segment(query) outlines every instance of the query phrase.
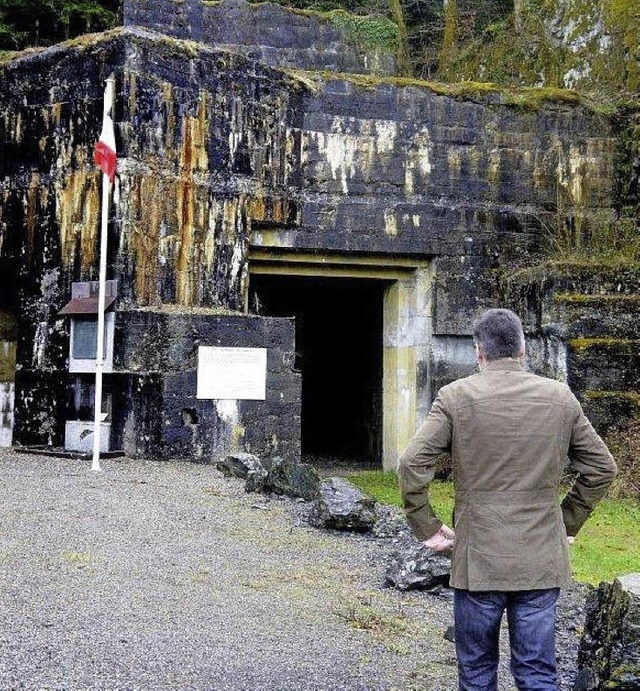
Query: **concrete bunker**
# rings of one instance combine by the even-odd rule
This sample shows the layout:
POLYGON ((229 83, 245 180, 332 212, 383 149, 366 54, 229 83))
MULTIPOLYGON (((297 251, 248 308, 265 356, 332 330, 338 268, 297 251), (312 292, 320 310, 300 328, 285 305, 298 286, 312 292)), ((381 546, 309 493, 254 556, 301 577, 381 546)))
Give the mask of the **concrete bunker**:
MULTIPOLYGON (((376 385, 369 411, 359 415, 379 430, 354 450, 364 457, 377 454, 391 470, 441 385, 472 372, 471 323, 479 310, 498 304, 512 305, 526 317, 528 333, 541 340, 535 371, 558 373, 588 400, 634 399, 636 386, 626 352, 635 347, 635 325, 630 309, 608 334, 579 311, 594 288, 560 273, 550 283, 548 271, 521 272, 541 259, 544 231, 578 212, 597 219, 611 210, 615 168, 615 132, 612 122, 586 103, 561 93, 471 89, 370 77, 346 37, 338 36, 328 17, 291 14, 291 32, 276 32, 288 10, 270 4, 126 1, 125 28, 42 51, 13 56, 0 71, 0 293, 9 295, 0 306, 15 315, 15 393, 13 444, 61 446, 67 418, 80 419, 91 394, 69 395, 75 381, 91 374, 70 371, 70 322, 58 313, 70 299, 73 283, 95 278, 100 181, 89 151, 98 136, 104 77, 116 74, 116 133, 119 157, 110 227, 109 277, 118 281, 119 295, 113 346, 112 441, 129 455, 209 461, 230 451, 300 457, 300 374, 295 371, 294 320, 249 312, 251 282, 321 280, 323 285, 359 286, 382 311, 372 331, 381 349, 359 386, 376 385), (197 397, 200 347, 267 349, 264 400, 197 397), (593 362, 604 337, 613 334, 623 341, 619 369, 603 380, 593 362), (574 208, 557 207, 564 189, 581 191, 574 208), (296 45, 262 45, 272 34, 296 45), (238 13, 261 21, 229 21, 238 13), (515 272, 508 287, 500 283, 507 272, 515 272), (554 300, 551 290, 561 291, 568 300, 554 300), (223 32, 237 26, 234 38, 223 32), (595 372, 588 382, 580 372, 595 372)), ((638 291, 626 274, 607 278, 604 292, 638 291)), ((353 453, 342 432, 340 454, 353 453)), ((368 349, 362 340, 353 349, 368 349)))

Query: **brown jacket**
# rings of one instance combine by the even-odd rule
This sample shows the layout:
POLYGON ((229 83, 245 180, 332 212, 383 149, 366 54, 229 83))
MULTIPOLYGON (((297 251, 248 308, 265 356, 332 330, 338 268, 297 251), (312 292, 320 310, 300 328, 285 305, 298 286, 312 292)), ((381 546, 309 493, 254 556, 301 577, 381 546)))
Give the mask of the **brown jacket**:
POLYGON ((583 413, 580 404, 565 384, 525 372, 518 360, 507 358, 490 362, 483 371, 441 388, 428 417, 400 459, 399 469, 400 487, 408 520, 420 541, 430 538, 442 526, 428 502, 428 487, 434 475, 435 456, 448 451, 452 455, 455 492, 455 522, 456 540, 452 557, 451 586, 462 589, 507 591, 558 587, 567 584, 571 578, 566 535, 575 536, 618 472, 612 456, 583 413), (559 484, 567 456, 578 476, 561 504, 557 503, 559 484))

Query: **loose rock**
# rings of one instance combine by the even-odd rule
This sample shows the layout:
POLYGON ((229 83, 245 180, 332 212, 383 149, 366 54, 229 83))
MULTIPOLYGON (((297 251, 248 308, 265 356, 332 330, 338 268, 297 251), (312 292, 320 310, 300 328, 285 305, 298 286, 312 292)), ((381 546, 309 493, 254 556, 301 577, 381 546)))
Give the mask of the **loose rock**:
POLYGON ((589 678, 589 670, 592 674, 595 682, 594 689, 621 689, 628 690, 640 688, 640 572, 618 578, 612 583, 603 583, 587 597, 585 628, 578 655, 579 679, 583 680, 589 678))
POLYGON ((322 481, 319 488, 319 496, 312 508, 309 518, 309 522, 316 527, 339 530, 368 531, 372 529, 376 521, 375 500, 365 494, 354 485, 343 478, 334 477, 322 481))
POLYGON ((264 469, 258 457, 252 454, 243 452, 229 455, 215 464, 218 470, 228 477, 234 477, 242 479, 247 478, 248 474, 253 471, 259 471, 264 469))
POLYGON ((265 491, 268 472, 262 467, 250 471, 249 472, 246 477, 245 490, 247 493, 256 492, 261 492, 265 491))
MULTIPOLYGON (((268 491, 292 497, 300 497, 306 500, 313 500, 317 496, 320 478, 314 468, 309 465, 278 457, 271 458, 270 467, 265 478, 263 491, 268 491)), ((257 477, 255 482, 259 482, 257 477)))
POLYGON ((401 511, 394 507, 377 504, 375 508, 376 514, 376 522, 373 528, 373 533, 376 537, 383 538, 400 538, 408 540, 412 540, 412 531, 406 519, 401 511))
POLYGON ((386 574, 386 580, 399 590, 420 590, 433 588, 437 586, 448 584, 451 567, 451 561, 449 556, 434 551, 422 545, 415 545, 407 550, 397 554, 386 574))

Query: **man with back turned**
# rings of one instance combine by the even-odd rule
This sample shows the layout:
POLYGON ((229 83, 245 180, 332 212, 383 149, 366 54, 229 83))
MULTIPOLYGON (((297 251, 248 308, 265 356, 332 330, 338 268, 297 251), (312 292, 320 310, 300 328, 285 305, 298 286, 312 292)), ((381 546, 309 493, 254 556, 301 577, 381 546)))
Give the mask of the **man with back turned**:
POLYGON ((506 609, 511 649, 511 669, 519 689, 549 691, 558 689, 555 655, 555 607, 559 589, 571 581, 568 546, 618 472, 611 455, 583 413, 580 404, 565 384, 525 372, 521 363, 525 350, 521 320, 510 310, 494 309, 486 311, 474 325, 474 340, 480 372, 441 388, 426 420, 400 459, 399 478, 406 514, 416 536, 435 551, 453 549, 451 579, 454 595, 455 635, 460 691, 491 691, 497 689, 498 643, 501 618, 506 609), (428 501, 428 487, 434 475, 435 458, 443 452, 451 452, 455 493, 455 524, 452 530, 437 518, 428 501), (560 482, 567 456, 577 476, 561 504, 557 502, 560 482))

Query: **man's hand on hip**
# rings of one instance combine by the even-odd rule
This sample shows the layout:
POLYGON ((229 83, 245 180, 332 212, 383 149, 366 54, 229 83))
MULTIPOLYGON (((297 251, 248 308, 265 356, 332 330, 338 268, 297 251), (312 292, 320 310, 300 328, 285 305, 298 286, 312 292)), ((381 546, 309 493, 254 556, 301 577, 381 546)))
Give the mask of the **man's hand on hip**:
POLYGON ((455 541, 455 531, 443 524, 437 532, 429 539, 423 542, 424 546, 436 552, 451 550, 453 548, 455 541))

